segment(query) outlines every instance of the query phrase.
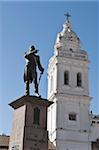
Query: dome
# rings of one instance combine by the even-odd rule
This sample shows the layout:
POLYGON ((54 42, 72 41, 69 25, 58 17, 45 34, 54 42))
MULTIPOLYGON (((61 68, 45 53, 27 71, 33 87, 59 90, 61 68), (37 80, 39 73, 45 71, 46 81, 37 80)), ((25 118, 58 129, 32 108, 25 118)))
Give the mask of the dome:
POLYGON ((69 20, 67 20, 63 25, 63 30, 59 33, 58 33, 55 45, 55 49, 59 49, 62 48, 64 50, 68 50, 73 49, 73 51, 78 51, 80 48, 80 40, 76 33, 72 30, 71 24, 69 20))

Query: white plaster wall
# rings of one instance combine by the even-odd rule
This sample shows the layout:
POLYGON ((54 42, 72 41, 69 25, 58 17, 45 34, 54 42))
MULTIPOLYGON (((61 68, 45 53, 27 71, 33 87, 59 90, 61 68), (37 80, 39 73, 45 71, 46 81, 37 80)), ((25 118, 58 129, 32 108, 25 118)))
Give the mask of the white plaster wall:
POLYGON ((90 130, 89 121, 89 114, 88 112, 89 108, 88 101, 89 100, 85 101, 85 103, 79 99, 79 97, 74 100, 68 97, 69 98, 65 98, 61 96, 60 96, 57 102, 57 111, 58 115, 57 116, 58 120, 57 118, 57 127, 60 128, 67 129, 78 130, 85 131, 85 132, 90 130), (74 112, 77 114, 77 120, 75 121, 70 121, 68 117, 69 113, 71 113, 74 112))
POLYGON ((57 64, 56 60, 57 62, 56 58, 53 58, 50 63, 48 70, 48 98, 52 97, 50 96, 54 94, 52 93, 56 93, 57 87, 57 64), (54 80, 51 79, 52 77, 53 79, 54 80))
POLYGON ((57 83, 58 81, 57 85, 57 89, 61 91, 62 92, 80 95, 87 95, 89 94, 88 83, 88 70, 87 63, 86 63, 83 61, 76 60, 72 59, 74 60, 70 59, 72 60, 66 58, 62 58, 58 57, 57 72, 57 77, 58 75, 57 80, 58 78, 57 83), (82 87, 77 87, 77 78, 76 76, 78 72, 81 72, 82 74, 82 87), (69 86, 64 85, 64 71, 69 71, 69 86))
POLYGON ((56 150, 91 150, 91 143, 89 142, 85 142, 73 141, 75 142, 71 141, 63 141, 59 140, 57 143, 57 146, 56 150))
POLYGON ((97 141, 95 140, 99 139, 99 124, 91 126, 91 130, 90 139, 92 141, 97 141))
POLYGON ((56 138, 56 125, 57 113, 57 109, 56 102, 52 104, 48 109, 48 127, 47 125, 49 133, 49 138, 51 142, 55 140, 56 138))
POLYGON ((88 133, 90 129, 90 125, 89 112, 89 106, 88 101, 85 103, 81 103, 80 101, 80 108, 79 106, 80 112, 80 127, 81 131, 87 132, 88 130, 88 133))

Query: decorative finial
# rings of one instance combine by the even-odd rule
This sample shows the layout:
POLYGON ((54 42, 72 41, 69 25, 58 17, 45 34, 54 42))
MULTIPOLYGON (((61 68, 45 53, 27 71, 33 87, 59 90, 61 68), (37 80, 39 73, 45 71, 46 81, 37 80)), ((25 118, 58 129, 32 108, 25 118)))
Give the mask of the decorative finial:
POLYGON ((69 17, 71 17, 71 15, 67 12, 68 13, 64 14, 66 17, 66 19, 69 23, 69 17))

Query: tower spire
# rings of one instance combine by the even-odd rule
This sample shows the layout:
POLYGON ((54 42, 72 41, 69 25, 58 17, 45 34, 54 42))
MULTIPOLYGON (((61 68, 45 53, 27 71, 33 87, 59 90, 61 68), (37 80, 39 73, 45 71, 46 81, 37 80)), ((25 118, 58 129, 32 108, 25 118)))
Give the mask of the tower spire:
POLYGON ((71 16, 68 12, 64 14, 66 17, 66 19, 69 23, 69 17, 71 17, 71 16))

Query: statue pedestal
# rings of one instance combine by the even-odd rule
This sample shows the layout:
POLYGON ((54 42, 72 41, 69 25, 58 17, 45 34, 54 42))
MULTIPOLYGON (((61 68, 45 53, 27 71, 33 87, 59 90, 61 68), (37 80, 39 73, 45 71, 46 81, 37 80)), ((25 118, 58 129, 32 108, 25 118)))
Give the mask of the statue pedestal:
POLYGON ((14 107, 14 113, 13 120, 12 131, 11 135, 10 140, 9 150, 48 150, 48 139, 47 122, 47 107, 48 107, 53 103, 51 102, 50 102, 45 99, 40 98, 35 96, 24 96, 16 100, 9 104, 13 109, 14 107))

